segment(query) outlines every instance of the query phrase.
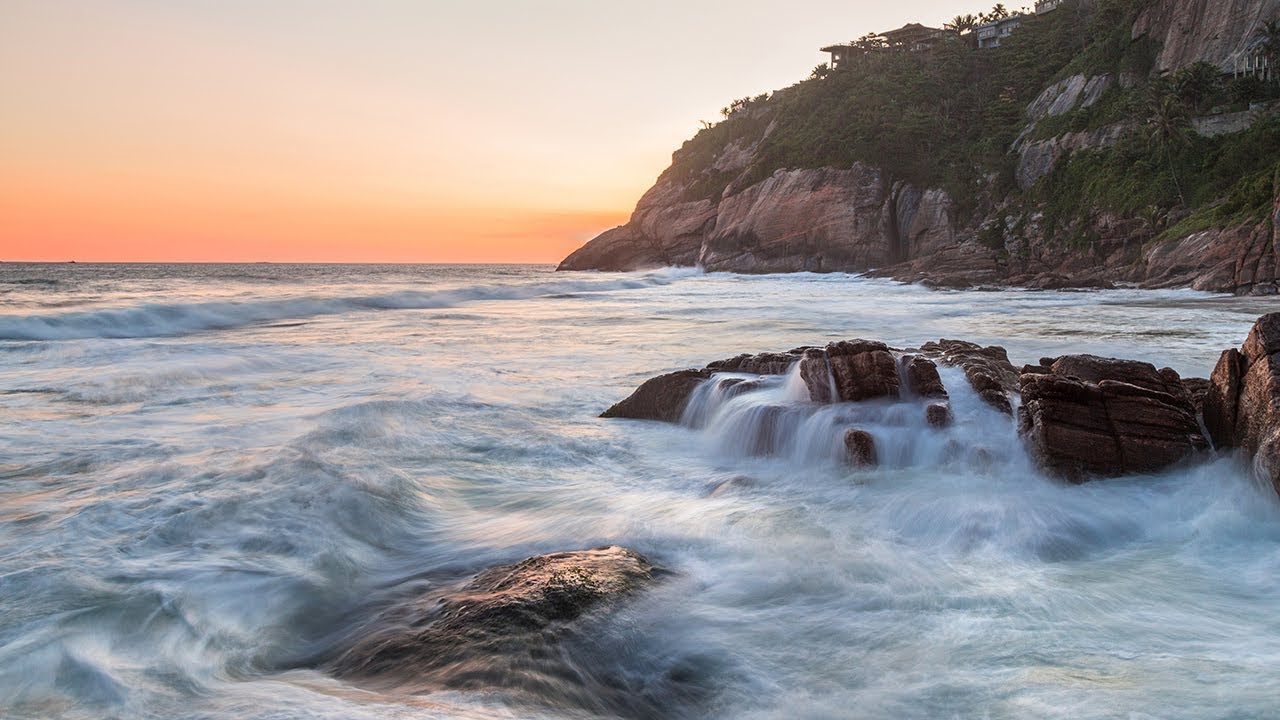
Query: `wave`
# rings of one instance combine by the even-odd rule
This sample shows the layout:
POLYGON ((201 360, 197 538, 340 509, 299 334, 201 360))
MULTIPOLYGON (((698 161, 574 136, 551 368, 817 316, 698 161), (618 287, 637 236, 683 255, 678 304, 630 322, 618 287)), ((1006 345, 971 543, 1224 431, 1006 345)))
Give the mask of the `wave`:
POLYGON ((270 321, 291 320, 364 311, 450 308, 469 302, 531 299, 541 297, 571 298, 576 295, 639 289, 665 285, 694 274, 677 268, 606 280, 569 280, 517 285, 482 285, 435 291, 404 290, 380 294, 324 297, 318 296, 242 301, 218 301, 175 303, 151 303, 130 307, 40 315, 0 317, 0 340, 41 341, 106 338, 140 338, 177 336, 207 331, 229 329, 270 321))

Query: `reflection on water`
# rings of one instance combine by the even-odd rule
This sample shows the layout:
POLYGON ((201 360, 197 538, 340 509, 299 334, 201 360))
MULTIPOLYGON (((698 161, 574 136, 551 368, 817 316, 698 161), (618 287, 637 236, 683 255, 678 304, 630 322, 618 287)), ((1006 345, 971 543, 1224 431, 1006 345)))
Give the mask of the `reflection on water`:
POLYGON ((0 715, 19 717, 566 717, 593 710, 591 703, 557 704, 553 697, 610 697, 594 707, 644 717, 1259 717, 1273 714, 1280 649, 1280 505, 1257 491, 1233 457, 1159 475, 1069 487, 1042 478, 1026 461, 1009 420, 973 399, 958 374, 943 371, 957 422, 945 431, 926 430, 919 402, 797 408, 785 378, 758 393, 705 399, 685 426, 596 419, 599 412, 652 374, 734 355, 864 336, 904 347, 947 336, 1006 345, 1016 365, 1071 351, 1124 355, 1206 377, 1221 349, 1239 344, 1253 319, 1275 303, 1175 291, 937 293, 877 280, 815 275, 746 277, 670 271, 624 275, 553 274, 548 267, 0 265, 0 589, 0 715), (563 693, 448 692, 416 697, 352 686, 304 668, 329 639, 360 622, 360 609, 414 587, 456 582, 483 568, 533 554, 609 543, 634 547, 675 573, 656 589, 561 644, 567 661, 563 693), (853 469, 839 461, 841 431, 864 427, 884 450, 881 468, 853 469))

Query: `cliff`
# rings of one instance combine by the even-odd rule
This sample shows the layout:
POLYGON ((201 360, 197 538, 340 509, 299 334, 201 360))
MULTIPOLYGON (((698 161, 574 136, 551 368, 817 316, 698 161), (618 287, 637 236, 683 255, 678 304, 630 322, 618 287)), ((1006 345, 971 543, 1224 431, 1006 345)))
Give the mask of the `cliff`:
POLYGON ((674 154, 672 164, 639 202, 628 223, 599 236, 563 260, 559 269, 623 271, 663 266, 700 266, 711 272, 868 272, 949 287, 999 283, 1039 287, 1104 286, 1117 282, 1258 294, 1277 292, 1276 208, 1280 206, 1275 159, 1280 156, 1280 114, 1270 98, 1280 97, 1280 85, 1234 83, 1194 64, 1224 62, 1268 20, 1280 18, 1280 0, 1233 0, 1220 4, 1191 0, 1100 0, 1086 4, 1068 0, 1059 11, 1027 21, 1004 48, 975 52, 958 41, 948 41, 928 53, 872 53, 853 71, 816 69, 813 77, 769 96, 737 102, 724 121, 699 133, 674 154), (1172 101, 1176 127, 1166 136, 1153 137, 1153 112, 1172 101), (1082 50, 1072 35, 1090 40, 1082 50))
POLYGON ((1160 44, 1161 49, 1156 61, 1157 70, 1170 70, 1204 61, 1226 72, 1233 72, 1232 59, 1263 31, 1265 23, 1280 18, 1280 0, 1165 0, 1152 3, 1142 11, 1133 27, 1133 37, 1149 36, 1160 44))

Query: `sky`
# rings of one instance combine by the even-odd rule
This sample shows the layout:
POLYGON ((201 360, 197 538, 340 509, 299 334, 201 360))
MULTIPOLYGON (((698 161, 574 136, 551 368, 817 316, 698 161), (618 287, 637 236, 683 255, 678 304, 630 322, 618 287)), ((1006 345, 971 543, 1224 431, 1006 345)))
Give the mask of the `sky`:
POLYGON ((982 11, 988 3, 959 0, 850 1, 694 0, 0 0, 0 261, 556 262, 595 234, 625 221, 637 200, 669 163, 672 152, 732 99, 789 86, 827 59, 818 48, 916 21, 935 26, 958 14, 982 11))

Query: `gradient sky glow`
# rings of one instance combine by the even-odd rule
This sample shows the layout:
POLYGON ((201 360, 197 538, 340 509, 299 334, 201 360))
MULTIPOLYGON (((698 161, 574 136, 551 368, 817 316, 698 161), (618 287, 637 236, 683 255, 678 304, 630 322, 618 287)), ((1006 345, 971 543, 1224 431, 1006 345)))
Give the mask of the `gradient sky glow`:
POLYGON ((368 0, 5 0, 0 5, 0 260, 187 261, 555 262, 598 231, 622 222, 677 147, 730 100, 792 85, 825 59, 818 47, 914 21, 937 25, 958 13, 982 11, 990 3, 940 0, 892 3, 819 0, 782 4, 772 0, 368 0))

